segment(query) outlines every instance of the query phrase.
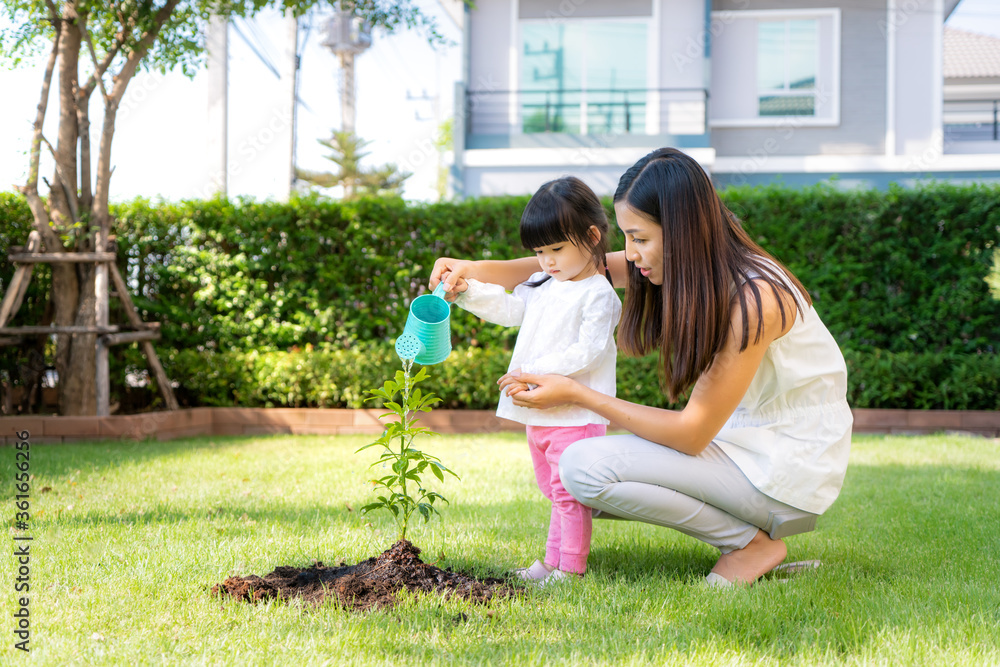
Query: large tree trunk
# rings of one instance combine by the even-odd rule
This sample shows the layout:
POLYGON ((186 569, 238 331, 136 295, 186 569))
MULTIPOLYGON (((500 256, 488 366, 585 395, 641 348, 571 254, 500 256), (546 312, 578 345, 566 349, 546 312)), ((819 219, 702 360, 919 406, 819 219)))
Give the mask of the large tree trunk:
MULTIPOLYGON (((59 376, 61 414, 83 416, 96 414, 96 334, 74 334, 69 336, 68 362, 64 373, 59 376)), ((94 290, 94 264, 80 264, 84 276, 78 282, 78 305, 74 324, 80 326, 91 326, 95 325, 96 297, 94 290)))
MULTIPOLYGON (((59 54, 59 129, 55 155, 56 166, 49 198, 52 225, 64 234, 74 229, 73 224, 90 220, 89 214, 80 219, 78 196, 79 115, 77 106, 79 85, 79 57, 83 43, 75 3, 67 1, 63 8, 63 34, 59 54)), ((60 413, 66 415, 95 415, 94 389, 96 373, 95 353, 96 335, 60 334, 57 338, 55 367, 58 374, 60 413)), ((52 264, 52 289, 50 297, 53 305, 55 324, 60 325, 93 325, 94 306, 92 265, 84 264, 52 264)), ((78 240, 68 251, 86 251, 91 234, 88 228, 78 228, 72 236, 78 240)), ((60 252, 64 247, 50 249, 60 252)))

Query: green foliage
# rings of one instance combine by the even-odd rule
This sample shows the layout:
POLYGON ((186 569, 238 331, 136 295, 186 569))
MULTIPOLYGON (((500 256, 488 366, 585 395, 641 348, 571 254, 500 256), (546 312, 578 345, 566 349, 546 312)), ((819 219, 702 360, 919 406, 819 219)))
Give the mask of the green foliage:
MULTIPOLYGON (((473 205, 450 204, 409 205, 398 199, 362 198, 347 204, 310 196, 295 199, 291 204, 217 199, 155 205, 141 199, 113 207, 123 271, 137 286, 136 302, 148 320, 163 322, 163 346, 174 348, 285 350, 306 344, 351 347, 363 341, 390 341, 402 327, 411 300, 423 292, 435 257, 448 252, 475 257, 509 258, 521 254, 516 225, 526 199, 484 200, 473 205)), ((515 334, 457 310, 452 316, 455 339, 510 348, 515 334)), ((0 257, 0 277, 5 267, 0 257)))
MULTIPOLYGON (((397 362, 390 346, 403 327, 411 300, 423 293, 435 258, 446 255, 478 259, 506 259, 523 255, 516 226, 528 197, 509 197, 415 205, 393 198, 336 202, 309 195, 286 203, 218 199, 157 204, 141 199, 113 206, 120 268, 146 321, 161 321, 163 338, 156 344, 185 404, 362 407, 366 387, 377 386, 397 362)), ((1000 189, 994 186, 935 185, 916 190, 840 191, 826 185, 807 188, 732 188, 721 193, 755 238, 799 275, 851 364, 852 404, 856 407, 995 409, 996 356, 1000 347, 1000 301, 991 298, 987 278, 994 272, 1000 231, 1000 189)), ((440 369, 442 407, 493 408, 496 400, 495 380, 505 369, 517 330, 489 324, 457 309, 451 316, 454 353, 440 369)), ((14 270, 6 258, 8 246, 25 243, 31 216, 20 195, 0 195, 0 285, 8 285, 14 270)), ((619 358, 619 397, 653 405, 664 405, 653 362, 619 358)), ((44 315, 49 276, 47 267, 38 266, 15 324, 38 324, 44 315)), ((113 402, 122 398, 124 370, 146 367, 136 345, 112 349, 113 402)), ((0 362, 10 373, 17 361, 6 348, 0 362)), ((113 298, 112 322, 126 321, 113 298)), ((613 247, 621 248, 621 235, 613 234, 613 247)))
POLYGON ((777 186, 729 188, 722 196, 761 245, 789 266, 809 290, 818 311, 843 349, 925 352, 1000 353, 1000 303, 991 300, 983 278, 990 273, 993 249, 1000 240, 1000 190, 995 186, 938 184, 913 190, 892 186, 888 192, 869 190, 844 192, 826 184, 794 190, 777 186))
MULTIPOLYGON (((200 406, 363 408, 367 389, 391 374, 400 361, 389 344, 363 344, 348 350, 307 346, 286 351, 164 350, 162 359, 168 375, 180 385, 175 391, 182 406, 200 406)), ((927 353, 846 350, 845 355, 849 372, 849 403, 858 408, 1000 410, 1000 357, 991 354, 927 353)), ((511 352, 502 349, 463 347, 454 350, 446 362, 435 367, 441 408, 494 410, 499 395, 496 381, 507 369, 511 352)), ((654 357, 632 358, 619 355, 617 367, 617 396, 627 401, 663 408, 677 408, 683 404, 671 404, 660 389, 654 357)))
MULTIPOLYGON (((7 261, 12 246, 22 246, 26 244, 31 228, 31 213, 24 198, 19 195, 0 192, 0 301, 11 284, 16 268, 7 261)), ((48 301, 48 292, 51 281, 51 269, 46 265, 36 265, 33 269, 31 280, 17 315, 18 321, 26 323, 40 323, 44 318, 48 301)), ((19 365, 24 362, 27 352, 22 348, 0 347, 0 382, 9 382, 12 378, 16 384, 20 382, 19 365)))
POLYGON ((391 514, 399 530, 399 540, 405 539, 409 522, 415 511, 427 522, 439 510, 433 505, 437 501, 448 502, 441 494, 424 488, 421 476, 428 470, 443 483, 445 472, 457 478, 456 474, 442 464, 438 458, 415 448, 413 442, 415 438, 437 434, 416 424, 420 421, 415 415, 420 412, 429 412, 439 400, 433 394, 425 393, 416 385, 429 378, 425 366, 411 377, 408 366, 405 371, 396 371, 394 379, 385 381, 382 387, 368 392, 373 399, 378 399, 390 412, 379 416, 380 421, 392 416, 396 419, 385 422, 385 430, 377 440, 359 448, 357 452, 374 447, 382 447, 381 457, 369 467, 390 467, 391 473, 370 481, 379 499, 362 507, 361 513, 384 510, 391 514))
MULTIPOLYGON (((179 403, 188 406, 307 407, 360 409, 368 402, 368 388, 381 385, 382 378, 391 377, 399 362, 393 347, 387 344, 364 343, 348 349, 307 346, 286 351, 268 351, 166 350, 161 354, 166 373, 180 385, 175 389, 179 403)), ((499 394, 495 382, 506 370, 511 354, 507 351, 476 348, 454 350, 447 363, 438 366, 439 407, 489 409, 494 408, 499 394)))
POLYGON ((960 354, 936 352, 918 353, 907 351, 895 353, 882 350, 868 352, 845 350, 849 381, 848 400, 853 407, 907 409, 1000 410, 1000 356, 993 354, 960 354))
MULTIPOLYGON (((197 0, 193 2, 182 2, 175 8, 140 66, 147 70, 163 72, 179 67, 186 76, 193 76, 204 61, 204 26, 212 15, 249 18, 254 16, 267 7, 290 10, 300 16, 315 8, 330 4, 313 0, 197 0)), ((121 41, 119 60, 135 50, 163 3, 140 2, 124 3, 95 2, 91 0, 75 0, 75 4, 86 16, 99 61, 121 41)), ((3 8, 9 16, 10 26, 0 30, 0 59, 15 67, 25 58, 33 56, 48 48, 54 34, 46 3, 39 0, 5 0, 3 8)), ((423 12, 413 0, 357 0, 353 3, 356 13, 371 26, 391 33, 402 28, 415 29, 424 35, 431 44, 442 45, 449 41, 440 34, 435 16, 423 12)), ((80 62, 91 62, 84 43, 80 62)))
POLYGON ((994 299, 1000 300, 1000 249, 994 248, 993 253, 993 259, 992 268, 990 272, 984 279, 987 284, 994 299))

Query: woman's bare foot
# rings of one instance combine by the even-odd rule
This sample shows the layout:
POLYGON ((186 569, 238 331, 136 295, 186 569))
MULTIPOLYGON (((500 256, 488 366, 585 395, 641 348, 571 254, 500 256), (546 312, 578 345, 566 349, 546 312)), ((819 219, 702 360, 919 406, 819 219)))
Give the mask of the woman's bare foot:
POLYGON ((749 544, 742 549, 722 555, 711 571, 733 583, 751 583, 781 563, 787 555, 787 548, 782 540, 773 540, 763 531, 759 530, 749 544))

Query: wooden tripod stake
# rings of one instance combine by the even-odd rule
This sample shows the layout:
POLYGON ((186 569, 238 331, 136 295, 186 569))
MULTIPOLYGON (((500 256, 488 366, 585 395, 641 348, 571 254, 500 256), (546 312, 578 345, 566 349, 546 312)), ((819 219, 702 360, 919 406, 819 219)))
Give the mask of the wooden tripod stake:
MULTIPOLYGON (((19 344, 24 335, 53 334, 97 334, 96 351, 96 416, 108 416, 110 412, 110 387, 108 349, 112 345, 139 342, 168 409, 176 411, 179 407, 168 378, 153 347, 152 341, 160 338, 159 323, 144 323, 129 295, 127 286, 116 265, 114 252, 71 252, 41 253, 41 235, 36 231, 31 231, 25 251, 12 253, 9 258, 16 266, 14 276, 0 306, 0 346, 19 344), (12 320, 21 304, 31 278, 33 266, 38 263, 95 263, 96 319, 95 326, 36 326, 6 327, 7 323, 12 320), (119 332, 119 327, 109 324, 109 275, 131 325, 136 331, 119 332)), ((106 246, 105 239, 99 239, 98 249, 106 246)))

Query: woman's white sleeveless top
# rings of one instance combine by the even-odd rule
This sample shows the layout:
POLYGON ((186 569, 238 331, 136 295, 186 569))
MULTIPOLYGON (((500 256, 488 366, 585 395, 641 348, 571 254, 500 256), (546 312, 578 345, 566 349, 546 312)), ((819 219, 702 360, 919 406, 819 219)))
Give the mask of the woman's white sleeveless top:
POLYGON ((769 346, 759 368, 739 406, 714 440, 759 490, 770 497, 800 509, 818 514, 826 510, 840 493, 847 467, 853 420, 847 401, 847 369, 841 350, 812 306, 796 316, 792 329, 769 346))

